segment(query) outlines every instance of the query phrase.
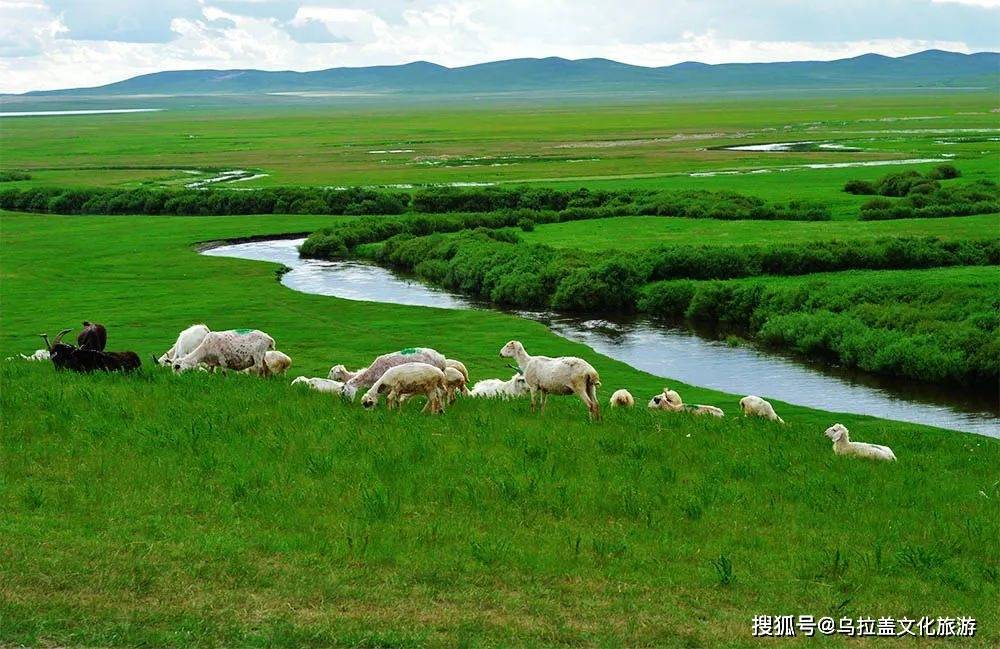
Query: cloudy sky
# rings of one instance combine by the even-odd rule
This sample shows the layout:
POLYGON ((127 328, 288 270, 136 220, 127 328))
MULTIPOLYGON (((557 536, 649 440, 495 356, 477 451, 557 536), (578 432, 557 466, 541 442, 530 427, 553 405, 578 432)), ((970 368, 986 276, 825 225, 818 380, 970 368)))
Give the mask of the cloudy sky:
POLYGON ((896 56, 932 47, 965 52, 1000 49, 1000 0, 0 0, 0 93, 95 85, 164 69, 243 68, 311 70, 330 67, 393 64, 423 59, 450 66, 517 57, 563 56, 569 58, 604 57, 635 64, 655 66, 690 60, 709 62, 833 59, 873 52, 896 56))

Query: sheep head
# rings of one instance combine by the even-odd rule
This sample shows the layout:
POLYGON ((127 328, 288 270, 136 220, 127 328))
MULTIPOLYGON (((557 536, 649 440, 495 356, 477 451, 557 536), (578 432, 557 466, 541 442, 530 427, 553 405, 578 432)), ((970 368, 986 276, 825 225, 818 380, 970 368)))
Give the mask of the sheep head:
POLYGON ((344 382, 348 381, 355 376, 358 372, 351 372, 342 364, 338 364, 331 368, 328 374, 328 379, 344 382))
POLYGON ((502 347, 499 353, 500 357, 512 358, 516 358, 521 354, 526 353, 521 341, 511 340, 502 347))
POLYGON ((827 429, 824 434, 835 443, 840 441, 842 439, 845 441, 849 441, 848 434, 848 429, 840 423, 837 423, 827 429))

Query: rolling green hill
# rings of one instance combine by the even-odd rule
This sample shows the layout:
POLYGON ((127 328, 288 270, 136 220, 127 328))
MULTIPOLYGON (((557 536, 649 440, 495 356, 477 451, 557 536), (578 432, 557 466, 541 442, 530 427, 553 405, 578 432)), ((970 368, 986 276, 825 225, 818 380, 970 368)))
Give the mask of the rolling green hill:
POLYGON ((931 86, 968 86, 997 87, 1000 54, 991 52, 967 54, 930 50, 896 58, 870 54, 841 60, 709 65, 692 61, 653 69, 602 59, 569 60, 556 57, 499 61, 453 68, 422 61, 402 65, 328 69, 308 72, 248 70, 208 70, 166 71, 144 75, 99 87, 35 92, 29 95, 85 95, 258 93, 279 92, 334 91, 390 93, 448 93, 542 91, 552 92, 635 91, 687 92, 723 89, 729 91, 760 89, 817 89, 870 87, 913 88, 931 86))

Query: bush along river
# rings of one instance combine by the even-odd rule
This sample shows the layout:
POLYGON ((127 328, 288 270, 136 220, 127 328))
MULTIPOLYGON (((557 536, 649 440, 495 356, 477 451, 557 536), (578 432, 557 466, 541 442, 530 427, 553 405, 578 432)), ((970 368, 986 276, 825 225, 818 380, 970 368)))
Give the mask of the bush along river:
MULTIPOLYGON (((591 319, 546 312, 513 311, 517 315, 542 322, 560 336, 586 344, 595 351, 652 374, 739 395, 752 394, 819 409, 862 414, 1000 437, 1000 404, 986 395, 963 395, 955 391, 941 391, 929 386, 844 372, 743 345, 736 346, 702 336, 687 329, 661 324, 648 319, 591 319)), ((400 276, 380 266, 358 261, 327 261, 299 258, 298 249, 304 238, 267 240, 223 245, 204 250, 202 254, 278 263, 292 269, 282 275, 281 282, 292 290, 347 299, 453 309, 477 309, 494 308, 471 299, 400 276)))

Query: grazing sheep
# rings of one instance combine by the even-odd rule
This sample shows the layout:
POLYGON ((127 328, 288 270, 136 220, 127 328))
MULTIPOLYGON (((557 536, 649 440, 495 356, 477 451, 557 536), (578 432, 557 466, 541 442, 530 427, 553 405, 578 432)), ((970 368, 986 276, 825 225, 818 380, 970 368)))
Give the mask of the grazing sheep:
POLYGON ((633 407, 635 402, 631 393, 625 389, 619 389, 612 394, 609 403, 612 408, 619 407, 633 407))
POLYGON ((755 416, 782 423, 786 423, 775 412, 771 404, 767 401, 755 395, 748 395, 741 399, 739 403, 742 413, 746 416, 755 416))
POLYGON ((270 350, 265 353, 264 363, 269 375, 277 375, 284 374, 292 366, 292 360, 289 356, 278 350, 270 350))
POLYGON ((156 360, 159 365, 168 366, 172 365, 174 360, 182 358, 198 347, 210 331, 206 325, 202 324, 193 324, 179 334, 174 345, 156 360))
POLYGON ((679 394, 668 387, 665 387, 662 393, 653 397, 647 404, 649 408, 664 410, 672 412, 687 412, 698 415, 709 415, 717 417, 724 417, 724 412, 719 408, 714 406, 697 404, 695 405, 688 405, 684 404, 679 394))
POLYGON ((379 394, 387 394, 387 408, 392 409, 401 404, 401 398, 420 394, 427 395, 428 401, 422 412, 430 411, 436 413, 443 411, 441 399, 445 392, 445 373, 437 367, 426 363, 414 362, 389 367, 362 397, 362 405, 366 408, 371 408, 377 405, 379 394))
POLYGON ((833 451, 838 455, 845 455, 887 461, 897 461, 894 453, 889 447, 880 445, 858 442, 851 442, 849 438, 848 429, 841 424, 837 423, 827 429, 824 434, 833 441, 833 451))
POLYGON ((238 371, 250 369, 255 373, 265 373, 264 359, 267 351, 275 349, 275 341, 271 336, 258 330, 242 329, 218 332, 209 332, 195 349, 185 356, 175 359, 173 365, 174 371, 181 372, 191 370, 202 364, 214 368, 230 369, 238 371))
POLYGON ((469 380, 469 373, 465 366, 461 361, 450 359, 445 359, 445 364, 446 368, 453 368, 460 372, 465 379, 460 388, 460 392, 465 396, 469 396, 469 390, 467 386, 469 380))
POLYGON ((283 374, 292 366, 292 359, 282 352, 277 350, 270 350, 265 353, 264 362, 261 368, 247 368, 241 372, 245 374, 256 374, 262 376, 270 376, 283 374))
POLYGON ((314 390, 325 393, 337 394, 341 394, 343 387, 343 382, 321 378, 310 378, 301 376, 294 379, 291 383, 291 385, 303 384, 314 390))
POLYGON ((367 367, 351 373, 342 365, 334 366, 330 371, 328 378, 345 382, 344 394, 353 400, 358 390, 373 386, 383 375, 390 368, 409 363, 424 363, 434 366, 443 372, 446 366, 444 356, 435 350, 428 348, 416 348, 408 348, 379 356, 367 367))
POLYGON ((492 399, 499 398, 505 400, 512 398, 522 397, 530 392, 524 376, 519 373, 515 373, 509 380, 505 381, 498 379, 489 379, 478 381, 468 395, 472 398, 487 398, 492 399))
POLYGON ((540 410, 543 414, 548 394, 565 395, 576 394, 587 407, 590 418, 601 420, 600 409, 596 391, 601 384, 597 371, 587 361, 574 357, 559 357, 529 356, 521 342, 512 340, 505 344, 500 351, 500 357, 515 358, 528 386, 531 400, 531 409, 534 413, 536 393, 540 394, 540 410))
POLYGON ((445 367, 444 373, 445 379, 445 392, 448 404, 452 404, 456 399, 458 394, 468 394, 467 384, 467 378, 460 370, 453 366, 445 367))

